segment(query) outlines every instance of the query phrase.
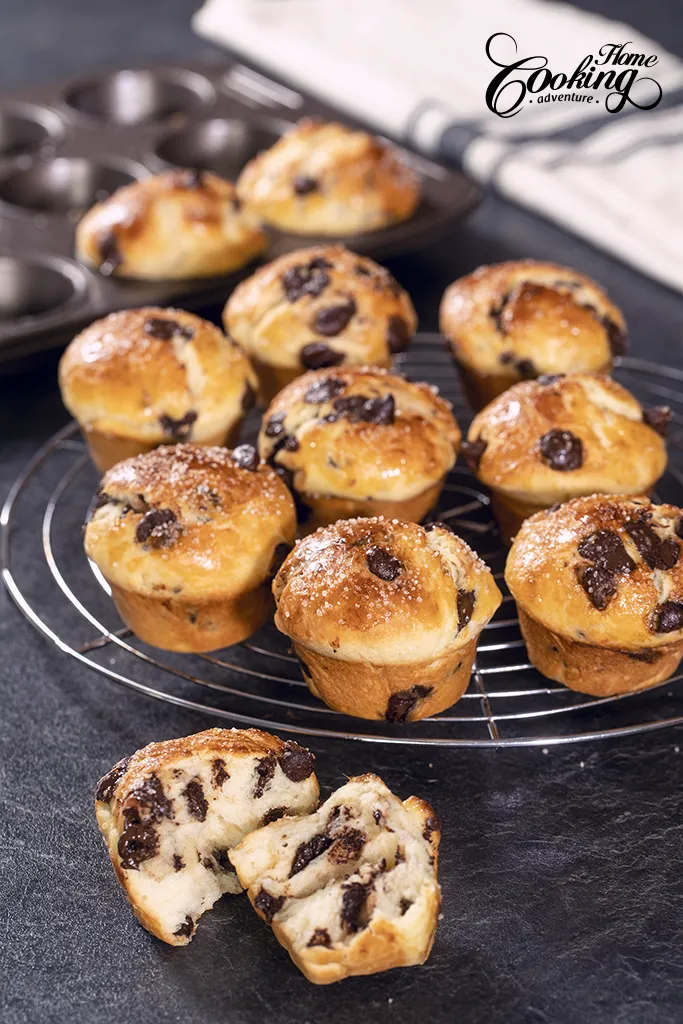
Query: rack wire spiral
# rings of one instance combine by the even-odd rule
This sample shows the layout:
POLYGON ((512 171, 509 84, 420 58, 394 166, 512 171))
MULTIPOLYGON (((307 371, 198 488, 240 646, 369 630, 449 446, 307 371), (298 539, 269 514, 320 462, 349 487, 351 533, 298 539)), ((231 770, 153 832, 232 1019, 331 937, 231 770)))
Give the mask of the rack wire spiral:
MULTIPOLYGON (((286 640, 271 623, 248 641, 225 650, 203 655, 173 654, 146 646, 122 626, 108 595, 108 585, 82 551, 81 528, 98 480, 74 422, 54 435, 36 455, 14 483, 0 515, 0 559, 4 581, 17 607, 39 632, 62 651, 111 681, 151 697, 235 723, 313 736, 387 743, 478 747, 548 745, 637 733, 683 722, 683 673, 652 689, 635 694, 601 699, 578 694, 544 678, 529 664, 513 602, 503 583, 505 552, 490 514, 488 495, 466 468, 458 464, 449 477, 437 512, 488 562, 504 595, 501 608, 481 636, 470 686, 460 702, 445 712, 421 722, 398 725, 354 719, 332 711, 309 693, 286 640)), ((659 500, 683 504, 683 371, 625 357, 614 375, 645 404, 669 404, 674 412, 669 441, 669 466, 655 497, 659 500)), ((449 357, 438 335, 419 335, 399 368, 409 376, 437 384, 463 427, 470 417, 449 357)), ((258 419, 248 422, 246 435, 256 434, 258 419)))

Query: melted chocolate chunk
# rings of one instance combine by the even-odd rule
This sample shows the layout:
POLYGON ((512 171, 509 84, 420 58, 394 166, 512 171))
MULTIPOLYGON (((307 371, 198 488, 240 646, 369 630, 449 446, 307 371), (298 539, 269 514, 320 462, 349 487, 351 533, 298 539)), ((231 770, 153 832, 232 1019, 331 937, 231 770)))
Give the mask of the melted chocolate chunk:
POLYGON ((669 424, 672 418, 672 411, 670 407, 666 406, 656 406, 643 410, 643 421, 661 436, 666 438, 669 424))
POLYGON ((303 196, 318 190, 319 186, 318 180, 313 177, 306 175, 297 175, 293 180, 293 189, 296 195, 303 196))
POLYGON ((474 609, 475 601, 475 593, 472 591, 459 590, 457 595, 458 627, 459 631, 469 623, 474 609))
POLYGON ((109 229, 101 234, 98 240, 98 246, 100 258, 99 272, 105 276, 111 276, 118 267, 122 265, 124 261, 120 248, 117 235, 113 229, 109 229))
POLYGON ((578 553, 584 558, 613 573, 623 572, 630 573, 637 567, 628 554, 618 534, 610 529, 601 529, 585 538, 578 546, 578 553))
POLYGON ((405 857, 403 849, 399 846, 397 846, 395 854, 394 862, 395 866, 405 862, 405 857))
POLYGON ((263 818, 262 824, 265 825, 281 819, 283 817, 294 813, 291 808, 285 807, 276 807, 266 813, 263 818))
POLYGON ((146 822, 136 821, 125 826, 118 840, 117 849, 122 869, 130 870, 139 870, 140 864, 156 856, 159 848, 159 836, 156 828, 151 821, 146 822))
POLYGON ((194 923, 191 916, 187 915, 182 923, 174 932, 174 936, 184 937, 188 937, 192 936, 194 928, 194 923))
POLYGON ((336 833, 329 855, 330 860, 339 865, 347 864, 359 859, 367 838, 363 831, 353 828, 345 828, 336 833))
POLYGON ((583 446, 581 440, 571 432, 557 429, 553 429, 545 434, 540 440, 539 445, 540 453, 543 460, 551 469, 562 472, 573 471, 580 469, 584 460, 583 446))
POLYGON ((144 323, 143 328, 145 333, 160 340, 166 341, 171 340, 174 336, 178 336, 187 341, 191 340, 194 336, 193 328, 181 326, 177 321, 167 318, 155 317, 149 319, 144 323))
POLYGON ((235 870, 229 858, 227 849, 219 848, 213 849, 211 855, 218 866, 223 873, 235 873, 235 870))
POLYGON ((579 582, 593 606, 599 611, 603 611, 616 593, 617 589, 614 574, 609 570, 601 566, 588 565, 576 567, 577 577, 579 582))
POLYGON ((246 383, 241 402, 242 411, 246 414, 254 407, 256 399, 256 395, 254 390, 249 383, 246 383))
POLYGON ((314 769, 315 757, 310 751, 293 741, 286 741, 284 751, 279 760, 279 764, 284 774, 293 782, 300 782, 310 777, 314 769))
POLYGON ((373 423, 381 426, 393 425, 395 421, 395 400, 393 395, 389 394, 381 398, 379 397, 371 399, 364 403, 361 413, 361 419, 365 422, 373 423))
POLYGON ((358 882, 352 882, 343 886, 341 918, 346 930, 350 932, 357 932, 361 926, 361 915, 368 897, 370 887, 358 882))
POLYGON ((436 814, 432 814, 427 819, 422 833, 425 840, 430 841, 433 833, 440 830, 440 823, 436 814))
POLYGON ((432 691, 433 687, 426 687, 422 685, 416 685, 410 689, 396 692, 390 697, 385 714, 385 719, 391 723, 396 723, 405 722, 415 707, 418 701, 428 696, 432 691))
POLYGON ((680 545, 671 538, 662 539, 649 524, 637 518, 625 524, 625 529, 633 541, 639 553, 650 569, 668 570, 676 566, 680 553, 680 545))
POLYGON ((254 798, 261 798, 271 782, 275 772, 277 762, 273 755, 268 755, 257 762, 255 769, 257 779, 254 791, 254 798))
POLYGON ((607 333, 611 352, 613 356, 620 356, 625 354, 628 348, 629 339, 627 333, 615 322, 607 317, 602 317, 601 321, 607 333))
POLYGON ((385 581, 394 581, 404 569, 403 563, 381 547, 374 545, 366 551, 366 562, 369 569, 372 574, 385 581))
POLYGON ((300 350, 300 360, 303 367, 312 370, 321 369, 339 365, 344 362, 345 356, 342 352, 335 351, 323 343, 314 342, 306 345, 300 350))
POLYGON ((281 447, 283 451, 295 452, 300 449, 300 444, 298 440, 295 435, 288 435, 284 441, 281 447))
POLYGON ((324 832, 315 835, 310 839, 299 844, 295 853, 290 871, 290 878, 302 871, 314 860, 323 854, 332 846, 334 840, 328 833, 324 832))
POLYGON ((126 771, 131 757, 126 757, 121 760, 104 776, 100 780, 96 789, 96 799, 101 802, 110 802, 114 794, 115 789, 126 771))
POLYGON ((655 631, 659 633, 667 633, 677 631, 683 628, 683 603, 671 601, 667 601, 660 605, 655 614, 655 631))
POLYGON ((541 375, 536 378, 538 383, 544 386, 549 386, 553 384, 557 381, 564 378, 566 375, 562 373, 555 374, 545 374, 541 375))
POLYGON ((307 944, 308 947, 312 947, 321 946, 326 948, 330 948, 332 943, 329 934, 327 930, 323 928, 316 928, 307 944))
POLYGON ((413 901, 402 896, 399 906, 401 916, 405 915, 405 914, 410 908, 413 904, 413 901))
POLYGON ((185 864, 181 856, 177 854, 173 854, 173 863, 174 871, 177 872, 185 868, 185 864))
POLYGON ((181 419, 175 419, 166 414, 162 414, 158 419, 163 431, 177 441, 186 441, 191 435, 192 427, 197 418, 197 412, 193 410, 189 410, 181 419))
POLYGON ((285 896, 275 897, 262 888, 254 900, 254 907, 262 913, 268 924, 272 923, 273 918, 281 909, 285 901, 285 896))
POLYGON ((201 783, 198 779, 192 779, 187 785, 183 793, 187 803, 189 812, 191 816, 202 822, 205 821, 208 809, 208 803, 205 797, 203 787, 201 783))
POLYGON ((470 441, 464 441, 461 446, 461 452, 469 468, 474 472, 478 470, 481 459, 487 447, 487 442, 481 439, 475 439, 470 441))
POLYGON ((140 811, 144 812, 146 816, 153 820, 158 821, 165 817, 169 819, 173 817, 172 803, 166 795, 160 780, 156 775, 152 774, 141 782, 131 791, 130 796, 137 806, 130 806, 124 810, 124 818, 132 823, 141 821, 140 811))
POLYGON ((356 312, 356 305, 353 299, 348 299, 345 303, 320 309, 316 314, 313 325, 315 332, 326 337, 334 337, 343 332, 356 312))
POLYGON ((345 390, 346 384, 339 378, 331 376, 317 381, 308 389, 304 396, 304 401, 309 404, 319 405, 331 402, 333 398, 339 395, 345 390))
POLYGON ((282 282, 285 293, 289 302, 294 302, 306 295, 319 296, 329 283, 329 276, 326 271, 331 268, 331 264, 322 258, 316 258, 307 265, 297 265, 288 269, 283 276, 282 282))
POLYGON ((265 436, 270 438, 274 437, 278 437, 284 433, 284 424, 285 412, 272 415, 267 422, 265 429, 265 436))
POLYGON ((232 455, 233 460, 238 467, 253 472, 257 472, 260 461, 258 453, 254 446, 245 443, 240 445, 233 450, 232 455))
POLYGON ((411 335, 409 327, 405 319, 399 315, 393 315, 388 318, 387 335, 387 341, 390 354, 396 354, 406 350, 410 341, 411 335))
POLYGON ((506 334, 506 326, 503 320, 503 314, 510 297, 510 293, 506 293, 500 298, 499 302, 491 306, 489 312, 489 316, 494 322, 496 329, 499 333, 506 334))
POLYGON ((182 529, 174 512, 170 509, 152 509, 143 516, 136 527, 135 538, 137 543, 144 544, 149 547, 164 547, 169 546, 176 542, 182 529))

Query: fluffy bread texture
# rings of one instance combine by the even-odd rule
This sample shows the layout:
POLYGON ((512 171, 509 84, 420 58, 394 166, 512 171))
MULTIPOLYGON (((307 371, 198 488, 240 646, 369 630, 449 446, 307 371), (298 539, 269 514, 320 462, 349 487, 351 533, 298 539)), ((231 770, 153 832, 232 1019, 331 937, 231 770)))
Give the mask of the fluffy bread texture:
POLYGON ((581 692, 603 697, 649 687, 667 678, 677 667, 683 653, 683 564, 682 551, 683 511, 673 505, 655 505, 645 497, 624 497, 598 494, 575 499, 556 508, 535 514, 523 524, 508 555, 505 578, 518 607, 521 627, 531 661, 543 674, 581 692))
POLYGON ((416 524, 378 517, 340 521, 299 540, 272 583, 277 606, 275 625, 291 638, 310 690, 336 710, 359 717, 399 722, 418 720, 452 705, 467 688, 479 635, 499 606, 502 598, 489 569, 465 543, 439 522, 425 528, 416 524))
POLYGON ((340 518, 382 515, 421 521, 437 501, 446 475, 455 463, 461 436, 449 403, 438 396, 435 388, 373 368, 345 369, 340 367, 307 373, 286 387, 273 401, 264 416, 258 442, 261 458, 285 470, 290 484, 302 503, 312 511, 313 526, 325 525, 340 518))
POLYGON ((120 762, 99 782, 96 794, 96 817, 117 876, 141 925, 164 942, 177 946, 189 944, 201 916, 225 893, 239 893, 243 889, 229 860, 229 850, 253 830, 284 815, 311 813, 318 805, 319 789, 314 770, 314 756, 304 748, 259 730, 213 729, 187 737, 151 744, 120 762))
POLYGON ((481 267, 450 285, 443 296, 440 312, 441 330, 448 340, 461 373, 468 396, 475 409, 482 407, 517 381, 542 375, 580 371, 609 372, 615 356, 623 354, 627 345, 626 325, 622 313, 592 279, 572 269, 546 262, 519 260, 481 267))
POLYGON ((420 200, 420 179, 392 145, 365 132, 351 129, 337 123, 307 118, 300 121, 269 149, 256 156, 243 170, 237 182, 238 195, 265 222, 280 229, 304 235, 349 235, 376 230, 407 219, 413 214, 420 200))
POLYGON ((440 888, 436 877, 440 827, 433 809, 416 796, 401 802, 377 776, 369 774, 351 779, 325 802, 317 812, 296 819, 286 818, 253 832, 228 854, 256 912, 271 926, 276 937, 308 980, 317 984, 329 984, 349 976, 370 974, 396 967, 424 964, 432 947, 440 909, 440 888))
POLYGON ((102 479, 98 505, 85 529, 84 548, 112 587, 112 594, 123 619, 140 638, 158 647, 182 651, 210 651, 240 641, 260 627, 271 612, 270 582, 277 566, 295 541, 296 513, 291 494, 273 470, 259 461, 256 450, 246 444, 234 450, 180 444, 162 447, 114 466, 102 479))
POLYGON ((91 208, 79 222, 76 233, 76 256, 106 275, 145 280, 166 280, 224 275, 247 264, 266 248, 268 238, 253 213, 241 204, 233 184, 208 171, 172 170, 120 188, 109 197, 91 208))
POLYGON ((208 321, 179 309, 145 307, 117 312, 91 324, 71 341, 60 361, 59 380, 64 404, 80 424, 98 468, 103 472, 122 459, 150 450, 158 445, 184 440, 200 444, 224 444, 236 437, 245 414, 252 405, 257 384, 250 362, 239 346, 208 321))

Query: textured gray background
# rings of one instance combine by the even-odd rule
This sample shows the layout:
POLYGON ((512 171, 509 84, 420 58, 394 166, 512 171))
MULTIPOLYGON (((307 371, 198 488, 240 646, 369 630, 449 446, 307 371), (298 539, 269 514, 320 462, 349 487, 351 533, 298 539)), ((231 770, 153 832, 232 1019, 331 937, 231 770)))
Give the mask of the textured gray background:
MULTIPOLYGON (((414 752, 338 743, 313 743, 324 789, 342 784, 344 776, 372 768, 403 796, 415 791, 432 802, 444 820, 442 871, 445 915, 428 966, 315 990, 297 972, 243 899, 226 899, 202 921, 195 941, 183 951, 166 948, 136 926, 117 887, 95 827, 90 800, 94 782, 117 758, 153 739, 181 735, 214 723, 123 692, 64 658, 37 636, 2 595, 0 621, 0 1018, 4 1022, 215 1022, 235 1024, 383 1021, 592 1024, 654 1024, 683 1021, 683 959, 681 937, 683 835, 681 731, 671 731, 615 743, 551 750, 414 752)), ((598 277, 627 313, 636 354, 683 366, 683 298, 511 205, 490 199, 455 237, 418 255, 394 261, 390 267, 414 295, 424 327, 435 327, 439 294, 453 277, 486 261, 522 256, 558 259, 598 277)), ((0 88, 128 63, 215 55, 216 50, 192 36, 187 26, 194 0, 126 0, 108 4, 69 0, 19 3, 0 2, 0 88)), ((0 383, 0 494, 33 451, 66 418, 55 386, 54 359, 32 374, 0 383)), ((598 0, 589 6, 632 23, 683 55, 681 3, 598 0)))

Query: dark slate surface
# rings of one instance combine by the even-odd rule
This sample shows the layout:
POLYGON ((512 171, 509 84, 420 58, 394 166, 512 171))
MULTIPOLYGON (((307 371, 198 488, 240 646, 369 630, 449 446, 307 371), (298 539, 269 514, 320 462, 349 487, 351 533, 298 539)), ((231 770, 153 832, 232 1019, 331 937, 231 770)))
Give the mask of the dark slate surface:
MULTIPOLYGON (((669 731, 621 741, 560 749, 410 751, 339 743, 313 743, 326 792, 355 772, 372 769, 403 797, 414 791, 432 802, 444 821, 441 871, 445 913, 429 965, 317 990, 302 978, 242 898, 227 898, 203 920, 193 944, 180 951, 164 947, 136 926, 116 885, 95 826, 90 799, 94 782, 117 758, 151 740, 182 735, 213 722, 125 693, 66 659, 34 633, 2 594, 0 620, 0 779, 0 1019, 7 1024, 23 1022, 229 1022, 235 1024, 379 1021, 594 1024, 661 1024, 683 1020, 682 896, 683 820, 681 732, 669 731)), ((518 256, 550 257, 574 265, 603 281, 628 315, 636 354, 683 366, 683 299, 511 205, 490 200, 452 240, 422 254, 394 262, 392 269, 415 296, 425 327, 434 327, 439 294, 452 277, 483 262, 518 256)), ((113 4, 42 0, 21 6, 0 2, 0 85, 4 87, 124 62, 197 56, 212 50, 186 30, 193 0, 126 0, 113 4)), ((40 442, 66 420, 55 386, 53 359, 29 375, 0 383, 0 493, 40 442)), ((600 1, 600 10, 631 21, 682 53, 682 23, 675 4, 600 1)))

